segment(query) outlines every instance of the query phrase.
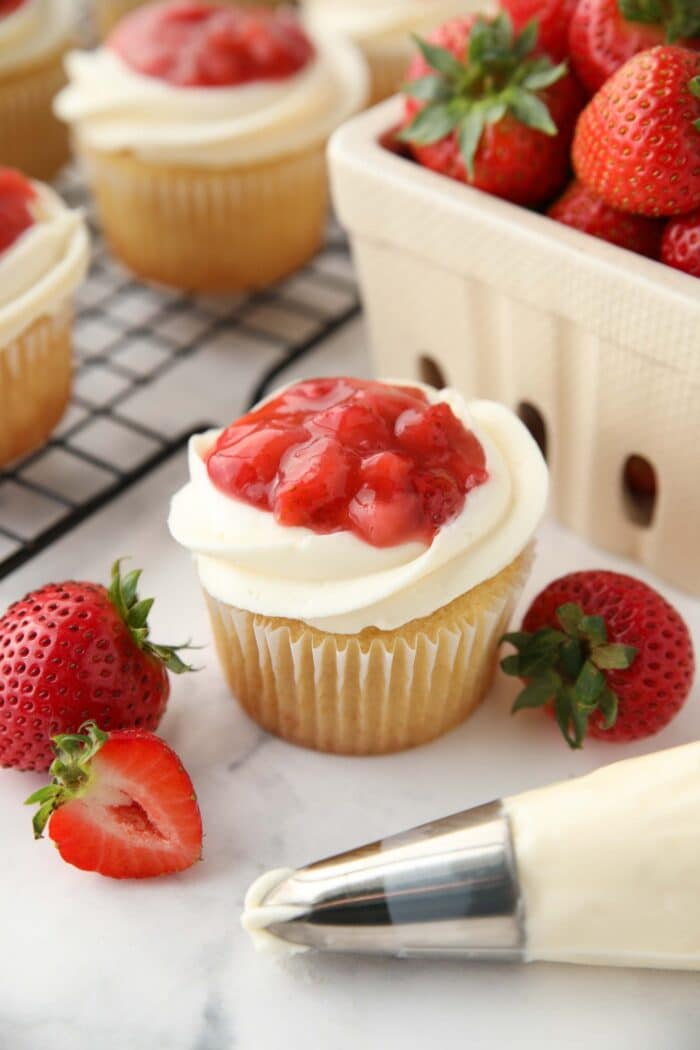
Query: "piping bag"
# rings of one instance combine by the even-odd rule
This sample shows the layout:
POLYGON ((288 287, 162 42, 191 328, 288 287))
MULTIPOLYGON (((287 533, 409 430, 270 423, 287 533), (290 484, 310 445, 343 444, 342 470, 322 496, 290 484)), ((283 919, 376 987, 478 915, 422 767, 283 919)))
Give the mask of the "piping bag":
POLYGON ((284 953, 312 950, 408 957, 457 957, 475 960, 560 962, 700 970, 700 742, 609 765, 585 776, 484 804, 295 870, 280 869, 263 874, 248 890, 242 922, 259 948, 284 953))

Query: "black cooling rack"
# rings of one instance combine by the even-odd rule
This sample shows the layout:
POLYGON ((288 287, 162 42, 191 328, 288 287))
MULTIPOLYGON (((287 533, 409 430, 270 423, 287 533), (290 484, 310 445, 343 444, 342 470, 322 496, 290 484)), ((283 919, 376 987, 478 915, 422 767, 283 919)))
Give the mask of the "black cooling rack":
POLYGON ((73 396, 65 417, 47 445, 0 474, 0 580, 181 449, 191 433, 206 427, 205 421, 191 420, 184 431, 167 414, 167 400, 159 396, 159 387, 169 371, 184 359, 223 338, 234 354, 237 342, 260 345, 261 368, 247 397, 250 404, 258 399, 281 370, 311 351, 359 312, 359 303, 344 237, 332 224, 324 248, 309 267, 271 289, 248 296, 192 297, 144 284, 134 278, 108 255, 80 176, 71 169, 58 181, 57 189, 72 206, 84 208, 92 232, 93 256, 88 278, 78 291, 74 338, 76 369, 73 396), (138 413, 129 407, 138 400, 138 413))

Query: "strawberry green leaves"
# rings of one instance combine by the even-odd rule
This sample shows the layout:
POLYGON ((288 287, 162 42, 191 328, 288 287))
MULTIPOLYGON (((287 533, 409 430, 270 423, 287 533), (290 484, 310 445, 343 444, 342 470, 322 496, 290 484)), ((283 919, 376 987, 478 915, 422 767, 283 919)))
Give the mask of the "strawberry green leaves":
POLYGON ((665 26, 667 41, 671 43, 683 39, 688 39, 700 33, 700 12, 697 5, 697 0, 618 0, 618 5, 621 15, 628 21, 650 24, 659 24, 665 26))
POLYGON ((89 769, 91 761, 107 740, 109 736, 93 722, 87 722, 81 728, 81 732, 73 734, 59 734, 52 738, 55 752, 55 757, 49 770, 53 782, 36 791, 25 800, 25 805, 39 805, 32 821, 35 839, 41 838, 47 823, 52 813, 65 802, 80 795, 81 790, 89 779, 89 769))
POLYGON ((427 65, 436 72, 405 84, 404 94, 425 103, 399 137, 418 145, 429 145, 455 132, 469 179, 474 180, 474 161, 484 130, 509 115, 521 123, 548 136, 557 135, 557 129, 544 99, 537 94, 566 76, 566 64, 554 65, 547 56, 532 54, 537 38, 537 22, 531 22, 515 37, 509 16, 503 12, 491 21, 478 16, 471 30, 467 53, 461 62, 447 49, 415 37, 416 43, 427 65))
POLYGON ((158 659, 172 673, 179 674, 194 670, 182 660, 178 654, 180 650, 194 648, 190 645, 172 646, 157 645, 149 640, 148 616, 154 603, 152 598, 140 600, 137 591, 139 581, 142 574, 141 570, 132 570, 124 576, 121 575, 121 560, 117 560, 112 566, 110 586, 108 592, 110 600, 121 617, 137 647, 158 659))
POLYGON ((512 714, 522 709, 552 705, 555 717, 563 735, 570 747, 580 749, 587 732, 589 718, 598 711, 607 730, 613 726, 617 718, 618 700, 609 686, 605 671, 628 669, 635 660, 638 651, 633 647, 608 641, 606 625, 602 617, 585 615, 576 603, 567 603, 558 607, 556 614, 561 630, 553 627, 545 627, 531 634, 522 631, 506 634, 502 640, 511 644, 516 651, 501 660, 501 667, 506 674, 523 678, 526 684, 513 704, 512 714))
MULTIPOLYGON (((696 98, 700 100, 700 76, 696 76, 690 81, 688 86, 691 94, 696 98)), ((700 118, 693 122, 693 126, 700 132, 700 118)))

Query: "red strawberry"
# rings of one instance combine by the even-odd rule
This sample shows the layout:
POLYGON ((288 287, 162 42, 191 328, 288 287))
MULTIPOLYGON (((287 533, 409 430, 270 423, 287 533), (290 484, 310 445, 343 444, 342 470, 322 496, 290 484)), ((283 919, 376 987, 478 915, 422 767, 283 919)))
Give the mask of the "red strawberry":
POLYGON ((110 590, 93 583, 71 582, 47 585, 12 605, 0 620, 0 765, 26 770, 47 770, 52 758, 50 738, 57 733, 74 732, 87 719, 97 719, 109 730, 136 727, 156 729, 169 697, 168 670, 178 674, 189 669, 178 656, 176 648, 156 645, 149 640, 147 620, 154 599, 138 600, 137 590, 141 571, 133 571, 121 578, 119 561, 113 566, 110 590))
POLYGON ((547 213, 551 218, 601 239, 646 256, 659 259, 663 221, 621 212, 612 208, 581 183, 574 181, 547 213))
POLYGON ((681 47, 660 46, 634 56, 605 84, 589 103, 579 118, 573 145, 573 162, 579 179, 611 206, 620 210, 650 216, 683 214, 700 207, 700 54, 681 47))
POLYGON ((514 39, 509 16, 502 14, 490 21, 479 16, 455 18, 432 33, 427 41, 417 41, 420 51, 409 68, 403 128, 398 138, 409 143, 414 157, 424 166, 485 191, 521 204, 535 205, 552 198, 566 181, 569 170, 569 151, 574 121, 583 101, 580 88, 563 65, 555 67, 549 58, 535 51, 536 27, 533 23, 514 39))
POLYGON ((518 651, 500 662, 505 673, 521 677, 527 685, 513 704, 513 712, 528 707, 551 708, 570 747, 579 748, 587 733, 592 737, 621 742, 647 737, 661 730, 681 708, 691 689, 694 671, 694 652, 688 629, 678 612, 655 590, 633 577, 607 571, 586 571, 569 574, 552 582, 534 600, 524 618, 522 631, 504 636, 518 651))
POLYGON ((661 258, 664 263, 696 277, 700 277, 700 210, 696 212, 670 220, 667 224, 663 236, 661 251, 661 258))
POLYGON ((74 866, 114 878, 143 878, 185 870, 201 857, 202 822, 192 783, 175 752, 161 739, 144 730, 102 732, 93 722, 83 726, 84 734, 59 735, 54 738, 56 756, 50 768, 53 782, 27 798, 27 804, 40 805, 33 821, 35 837, 41 837, 46 826, 63 859, 74 866))
POLYGON ((696 0, 674 0, 670 5, 660 0, 579 0, 571 21, 569 32, 569 50, 576 74, 592 95, 632 56, 646 49, 666 43, 681 43, 687 46, 700 46, 700 40, 690 39, 700 32, 700 11, 696 0))
POLYGON ((516 33, 520 33, 531 21, 536 20, 538 25, 537 45, 539 49, 559 61, 568 56, 568 45, 569 25, 578 0, 502 0, 501 7, 509 13, 516 33))

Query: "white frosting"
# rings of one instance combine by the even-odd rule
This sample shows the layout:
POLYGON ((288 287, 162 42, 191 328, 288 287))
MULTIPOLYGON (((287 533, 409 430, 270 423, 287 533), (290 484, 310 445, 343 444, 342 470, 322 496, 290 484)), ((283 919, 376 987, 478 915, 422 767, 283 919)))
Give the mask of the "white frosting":
POLYGON ((513 831, 518 873, 525 903, 527 950, 529 959, 625 966, 700 969, 700 913, 698 891, 700 884, 700 742, 603 767, 589 775, 504 800, 513 831))
POLYGON ((54 108, 59 117, 76 127, 80 141, 94 150, 110 152, 129 150, 145 160, 212 167, 223 167, 262 161, 323 143, 334 128, 363 106, 367 95, 367 72, 361 55, 348 40, 315 34, 313 40, 317 54, 299 73, 280 81, 262 81, 231 87, 180 87, 134 71, 108 48, 68 54, 66 65, 70 83, 57 97, 54 108))
POLYGON ((322 32, 337 32, 347 35, 371 51, 373 44, 380 44, 383 48, 392 43, 406 52, 407 58, 414 52, 415 47, 411 39, 411 34, 423 35, 450 18, 474 10, 483 9, 482 0, 386 0, 304 0, 303 5, 310 25, 322 32))
POLYGON ((269 927, 279 923, 291 921, 303 913, 303 909, 287 905, 265 905, 264 901, 268 894, 295 872, 291 869, 281 868, 265 872, 251 885, 246 894, 241 922, 242 926, 250 935, 257 950, 280 957, 295 955, 307 951, 307 946, 294 943, 280 938, 269 932, 269 927))
POLYGON ((175 539, 194 553, 203 588, 215 598, 239 608, 271 616, 298 619, 327 632, 354 634, 371 625, 388 631, 416 618, 427 616, 507 566, 526 547, 543 513, 547 492, 547 469, 537 446, 522 423, 504 406, 484 401, 467 404, 456 390, 436 391, 426 386, 424 390, 432 402, 445 401, 476 435, 485 449, 489 479, 468 494, 461 514, 440 529, 430 546, 414 542, 387 548, 374 547, 347 531, 322 536, 306 528, 278 525, 273 514, 221 493, 210 481, 203 458, 221 431, 213 431, 191 438, 189 449, 190 482, 173 498, 168 526, 175 539))
POLYGON ((73 0, 28 0, 23 5, 6 17, 0 17, 0 75, 30 66, 41 61, 68 43, 73 35, 75 27, 75 8, 73 0))
POLYGON ((83 278, 89 261, 89 241, 87 231, 80 212, 69 210, 60 198, 48 187, 40 183, 33 183, 39 197, 30 206, 37 222, 21 234, 11 246, 0 254, 0 351, 39 317, 59 310, 83 278))

